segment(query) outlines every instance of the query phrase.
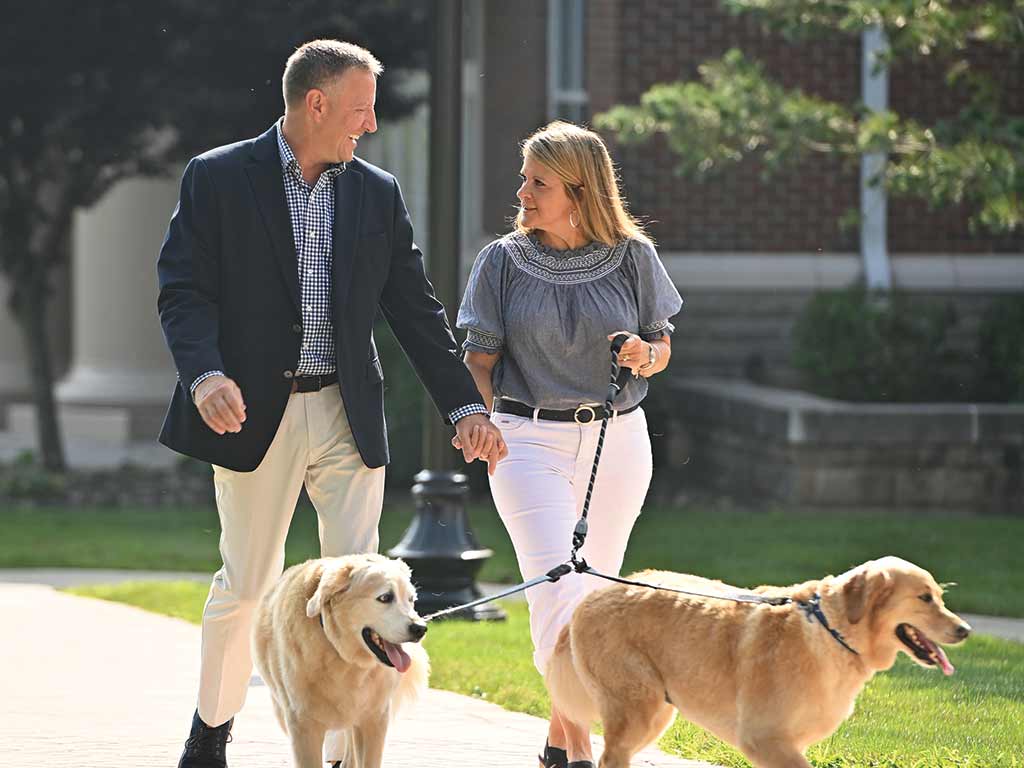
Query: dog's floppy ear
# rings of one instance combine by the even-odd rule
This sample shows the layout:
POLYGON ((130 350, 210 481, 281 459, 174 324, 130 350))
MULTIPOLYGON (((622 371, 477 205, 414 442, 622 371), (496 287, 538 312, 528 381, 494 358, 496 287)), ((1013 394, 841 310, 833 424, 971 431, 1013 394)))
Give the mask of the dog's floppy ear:
POLYGON ((353 564, 346 564, 339 567, 327 567, 322 571, 317 589, 307 603, 306 610, 307 617, 311 618, 320 614, 324 603, 327 599, 348 589, 351 582, 353 564))
POLYGON ((858 623, 870 610, 879 605, 891 594, 893 587, 893 579, 887 571, 872 564, 867 564, 851 572, 846 578, 842 588, 848 622, 854 624, 858 623))

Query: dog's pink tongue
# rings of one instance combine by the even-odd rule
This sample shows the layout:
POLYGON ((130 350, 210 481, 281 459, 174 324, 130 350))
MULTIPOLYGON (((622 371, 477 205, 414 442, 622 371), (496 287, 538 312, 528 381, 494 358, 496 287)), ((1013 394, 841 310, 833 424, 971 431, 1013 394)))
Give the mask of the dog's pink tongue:
POLYGON ((936 650, 940 666, 945 676, 954 675, 955 669, 948 659, 942 648, 936 645, 936 650))
POLYGON ((401 645, 391 643, 383 639, 384 649, 390 661, 398 672, 403 673, 411 666, 411 657, 402 649, 401 645))

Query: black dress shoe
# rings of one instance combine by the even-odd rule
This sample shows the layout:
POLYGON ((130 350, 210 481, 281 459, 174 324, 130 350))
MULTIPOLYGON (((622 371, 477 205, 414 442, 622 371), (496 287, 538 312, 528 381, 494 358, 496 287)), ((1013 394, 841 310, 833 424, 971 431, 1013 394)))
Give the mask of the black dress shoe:
POLYGON ((220 726, 210 727, 200 718, 197 711, 194 715, 190 735, 185 744, 185 748, 179 761, 178 768, 227 768, 225 752, 225 746, 231 739, 230 731, 233 723, 233 718, 220 726))

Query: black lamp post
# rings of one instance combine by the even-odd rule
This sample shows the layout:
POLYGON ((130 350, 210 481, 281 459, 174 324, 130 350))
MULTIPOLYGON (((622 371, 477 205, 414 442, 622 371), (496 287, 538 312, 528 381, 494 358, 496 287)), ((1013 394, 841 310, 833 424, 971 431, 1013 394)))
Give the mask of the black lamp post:
MULTIPOLYGON (((474 579, 492 551, 479 546, 469 525, 464 502, 469 490, 466 475, 455 470, 457 455, 450 443, 452 432, 440 424, 431 403, 425 402, 423 452, 426 468, 416 475, 412 490, 417 514, 400 542, 387 553, 393 557, 400 557, 410 565, 418 590, 417 610, 423 615, 480 598, 481 593, 474 579)), ((430 87, 430 140, 429 185, 430 235, 428 251, 431 276, 439 300, 451 311, 459 300, 461 127, 462 117, 462 0, 435 0, 430 87)), ((472 619, 505 619, 504 611, 490 603, 451 616, 472 619)))

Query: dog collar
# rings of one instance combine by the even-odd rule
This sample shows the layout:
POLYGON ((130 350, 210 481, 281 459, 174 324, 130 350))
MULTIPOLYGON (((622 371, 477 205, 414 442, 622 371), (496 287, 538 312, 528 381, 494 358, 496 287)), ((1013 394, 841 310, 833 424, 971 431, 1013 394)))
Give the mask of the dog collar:
POLYGON ((860 654, 847 643, 840 632, 830 626, 826 617, 820 606, 821 598, 820 594, 815 593, 809 601, 797 601, 798 606, 805 612, 808 621, 815 619, 832 635, 835 640, 847 650, 856 655, 860 654))

